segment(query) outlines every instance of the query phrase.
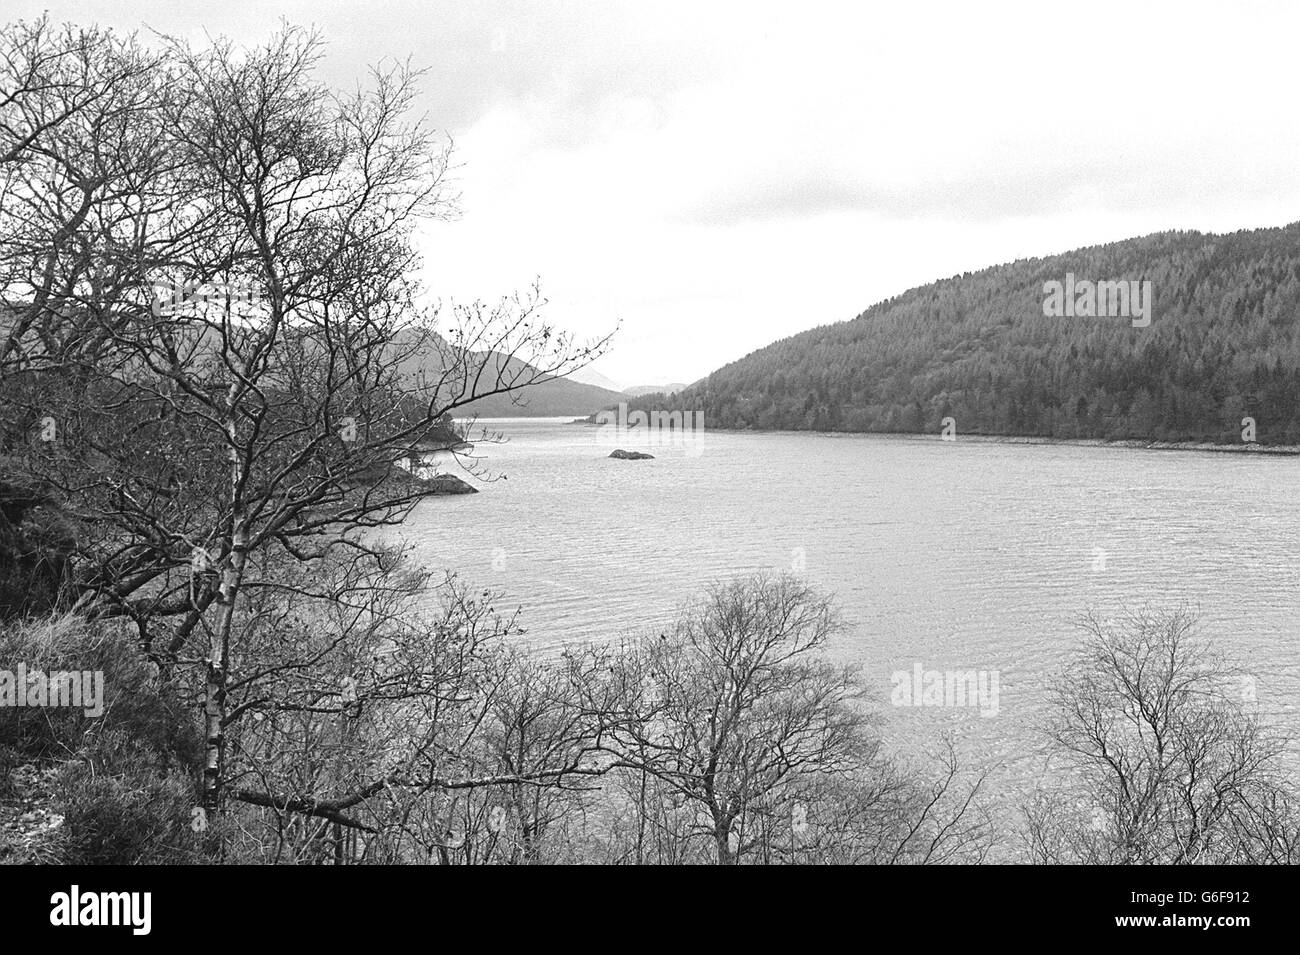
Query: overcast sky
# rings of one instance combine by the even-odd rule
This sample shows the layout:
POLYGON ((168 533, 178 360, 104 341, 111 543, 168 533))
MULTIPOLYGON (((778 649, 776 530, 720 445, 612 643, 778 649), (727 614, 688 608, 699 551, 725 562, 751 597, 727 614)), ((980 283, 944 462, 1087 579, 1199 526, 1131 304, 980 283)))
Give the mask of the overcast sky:
POLYGON ((431 121, 454 137, 463 212, 457 221, 433 225, 424 237, 428 285, 444 299, 493 298, 541 277, 552 320, 586 337, 623 325, 598 371, 622 385, 694 380, 728 361, 802 329, 852 317, 879 299, 956 272, 1170 228, 1222 231, 1300 220, 1300 128, 1295 59, 1300 4, 1042 4, 766 4, 513 2, 190 0, 39 2, 4 0, 0 20, 39 16, 193 36, 223 33, 250 43, 265 39, 278 17, 319 28, 328 44, 326 79, 350 86, 369 63, 395 55, 428 67, 426 105, 431 121))

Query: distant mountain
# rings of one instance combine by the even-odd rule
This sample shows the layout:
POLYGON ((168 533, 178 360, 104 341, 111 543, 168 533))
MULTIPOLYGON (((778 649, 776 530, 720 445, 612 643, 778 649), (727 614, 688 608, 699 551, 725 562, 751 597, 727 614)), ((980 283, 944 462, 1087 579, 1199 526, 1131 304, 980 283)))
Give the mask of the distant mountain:
POLYGON ((938 281, 874 305, 852 320, 819 327, 776 342, 714 372, 677 396, 684 408, 703 407, 709 427, 937 433, 950 416, 958 433, 1241 443, 1245 417, 1254 419, 1260 444, 1300 444, 1300 229, 1297 225, 1221 235, 1171 231, 1043 258, 1022 260, 938 281), (1050 283, 1066 284, 1073 275, 1079 297, 1067 314, 1087 315, 1089 303, 1083 292, 1086 282, 1149 281, 1153 302, 1149 326, 1137 319, 1059 315, 1059 297, 1044 314, 1050 283))
MULTIPOLYGON (((481 397, 455 410, 454 417, 583 417, 627 399, 619 392, 565 378, 546 378, 525 386, 514 392, 481 397)), ((436 382, 440 376, 443 351, 451 347, 441 338, 437 346, 431 343, 410 347, 418 339, 410 337, 417 333, 404 333, 400 343, 410 351, 400 364, 400 373, 426 384, 436 382)), ((494 353, 475 352, 469 360, 470 368, 484 368, 477 391, 486 390, 495 381, 530 381, 538 378, 538 371, 521 360, 494 353)))
POLYGON ((576 371, 568 377, 570 381, 591 385, 619 393, 622 389, 618 384, 603 374, 588 367, 584 367, 576 371))
POLYGON ((458 417, 473 414, 483 417, 528 417, 587 416, 600 409, 616 404, 624 397, 617 392, 568 379, 549 379, 529 386, 512 395, 499 395, 478 399, 457 412, 458 417))
POLYGON ((662 385, 643 385, 631 387, 623 390, 623 394, 629 397, 639 397, 644 395, 657 393, 670 394, 684 390, 688 385, 681 383, 670 383, 662 385))
MULTIPOLYGON (((567 377, 539 381, 511 394, 483 397, 455 411, 456 418, 475 414, 481 417, 534 417, 587 416, 603 408, 614 406, 627 397, 616 388, 606 388, 567 377)), ((439 377, 441 351, 451 347, 444 339, 435 335, 433 340, 420 345, 422 333, 405 329, 397 333, 396 346, 404 356, 397 363, 399 374, 424 383, 436 382, 439 377)), ((505 380, 530 380, 537 377, 537 371, 518 359, 506 363, 501 355, 493 355, 488 366, 505 380)), ((197 357, 206 361, 215 359, 221 342, 216 332, 207 329, 193 346, 197 357)), ((16 318, 13 309, 0 302, 0 342, 8 332, 16 318)), ((478 367, 484 353, 479 351, 471 361, 472 367, 478 367)), ((487 387, 492 376, 485 374, 481 386, 487 387)), ((282 332, 286 340, 293 333, 290 329, 282 332)))

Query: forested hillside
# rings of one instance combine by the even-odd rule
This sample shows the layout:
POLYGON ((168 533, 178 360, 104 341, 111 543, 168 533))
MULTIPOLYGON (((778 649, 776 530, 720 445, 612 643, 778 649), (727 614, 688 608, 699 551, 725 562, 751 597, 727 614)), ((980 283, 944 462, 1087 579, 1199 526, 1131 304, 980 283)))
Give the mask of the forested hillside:
MULTIPOLYGON (((958 433, 1241 442, 1242 418, 1254 417, 1260 444, 1300 443, 1300 223, 1283 228, 1214 235, 1191 232, 1163 233, 1040 259, 1024 260, 942 280, 875 305, 851 321, 816 328, 775 343, 721 369, 675 398, 676 403, 705 407, 709 427, 937 433, 944 417, 954 417, 958 433), (1125 318, 1051 318, 1043 316, 1044 282, 1064 281, 1067 273, 1092 281, 1151 280, 1155 306, 1150 327, 1135 327, 1125 318)), ((639 403, 655 405, 654 395, 639 403)))

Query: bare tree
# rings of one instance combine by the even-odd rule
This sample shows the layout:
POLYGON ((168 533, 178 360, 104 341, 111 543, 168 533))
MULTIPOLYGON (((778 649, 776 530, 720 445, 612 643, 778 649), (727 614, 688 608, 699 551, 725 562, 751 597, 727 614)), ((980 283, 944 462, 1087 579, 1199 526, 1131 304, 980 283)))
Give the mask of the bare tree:
POLYGON ((0 220, 33 219, 30 244, 59 237, 38 277, 17 268, 31 259, 26 246, 0 247, 9 312, 5 348, 14 372, 6 403, 4 444, 12 467, 62 503, 79 531, 69 595, 87 613, 127 616, 137 624, 145 651, 165 670, 203 660, 206 758, 202 801, 211 813, 222 806, 230 687, 247 681, 230 667, 243 659, 240 601, 247 588, 281 577, 285 562, 323 562, 342 545, 381 560, 366 532, 399 522, 431 489, 395 467, 435 447, 459 443, 448 418, 480 396, 514 392, 542 379, 569 373, 598 353, 604 342, 579 345, 543 320, 538 293, 454 308, 446 318, 420 304, 412 229, 455 208, 445 185, 449 146, 413 114, 419 74, 401 63, 374 70, 369 89, 338 95, 312 80, 321 45, 314 36, 286 27, 261 48, 241 51, 222 39, 200 50, 166 39, 152 60, 124 40, 94 68, 95 83, 116 85, 25 146, 24 190, 6 193, 0 220), (51 423, 57 440, 33 437, 51 423))
POLYGON ((580 690, 597 676, 588 670, 596 657, 585 654, 553 655, 513 645, 519 635, 509 623, 484 642, 462 681, 460 716, 447 724, 456 728, 421 746, 417 763, 405 778, 394 777, 389 794, 391 804, 382 834, 386 856, 451 864, 520 863, 531 864, 580 859, 588 797, 598 793, 593 783, 605 774, 609 762, 601 750, 602 720, 586 710, 580 690), (430 784, 426 774, 436 769, 457 781, 430 784))
POLYGON ((505 646, 489 661, 494 691, 482 733, 485 766, 489 771, 515 779, 499 789, 499 805, 507 808, 510 832, 517 835, 517 847, 511 861, 536 863, 544 860, 549 839, 557 831, 567 834, 563 823, 582 813, 593 780, 604 774, 608 761, 602 759, 602 739, 606 720, 584 708, 580 686, 592 678, 590 655, 566 653, 556 658, 533 649, 505 646), (533 781, 544 777, 545 786, 533 781))
MULTIPOLYGON (((0 369, 10 375, 64 362, 74 353, 88 357, 101 353, 110 334, 101 323, 115 303, 140 284, 139 262, 144 256, 165 257, 168 251, 161 243, 170 209, 180 205, 174 158, 168 153, 158 104, 172 96, 171 72, 160 56, 142 49, 135 39, 96 29, 54 28, 44 18, 34 23, 19 22, 0 30, 0 369)), ((168 241, 182 239, 183 229, 167 235, 168 241)))
POLYGON ((743 580, 714 587, 705 605, 687 614, 674 630, 631 646, 617 663, 619 679, 627 696, 626 719, 614 726, 611 739, 621 764, 656 779, 699 813, 699 831, 708 835, 718 864, 731 864, 747 850, 746 826, 753 811, 806 776, 849 772, 862 755, 861 716, 848 704, 856 689, 850 672, 815 656, 840 625, 827 598, 788 576, 743 580))
POLYGON ((835 864, 971 864, 985 861, 993 836, 992 824, 981 800, 987 770, 965 779, 953 741, 945 739, 938 760, 938 772, 932 776, 925 768, 904 766, 875 747, 858 771, 850 777, 810 778, 795 794, 791 805, 767 818, 762 848, 766 861, 835 864))
POLYGON ((1174 864, 1296 861, 1297 827, 1294 797, 1278 762, 1286 744, 1260 721, 1243 695, 1234 669, 1194 633, 1194 618, 1185 611, 1166 613, 1133 612, 1114 625, 1089 615, 1081 624, 1087 639, 1055 689, 1055 716, 1048 730, 1054 757, 1069 773, 1053 772, 1053 790, 1040 794, 1026 809, 1028 849, 1035 862, 1122 864, 1174 864))

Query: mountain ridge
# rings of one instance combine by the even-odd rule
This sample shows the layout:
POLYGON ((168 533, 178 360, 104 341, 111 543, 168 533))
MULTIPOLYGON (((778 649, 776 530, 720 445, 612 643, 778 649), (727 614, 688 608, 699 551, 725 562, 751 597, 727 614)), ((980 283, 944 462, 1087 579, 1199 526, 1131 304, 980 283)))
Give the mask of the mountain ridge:
MULTIPOLYGON (((820 325, 773 342, 725 365, 675 397, 680 407, 704 407, 709 426, 735 429, 938 433, 950 417, 958 433, 1169 441, 1241 442, 1248 417, 1261 444, 1300 443, 1300 222, 1285 226, 1220 234, 1173 230, 992 266, 918 286, 876 303, 851 319, 820 325), (1044 310, 1045 283, 1063 281, 1068 273, 1093 282, 1150 281, 1154 290, 1153 322, 1143 329, 1120 317, 1049 317, 1044 310)), ((663 394, 637 399, 648 406, 663 394)))

